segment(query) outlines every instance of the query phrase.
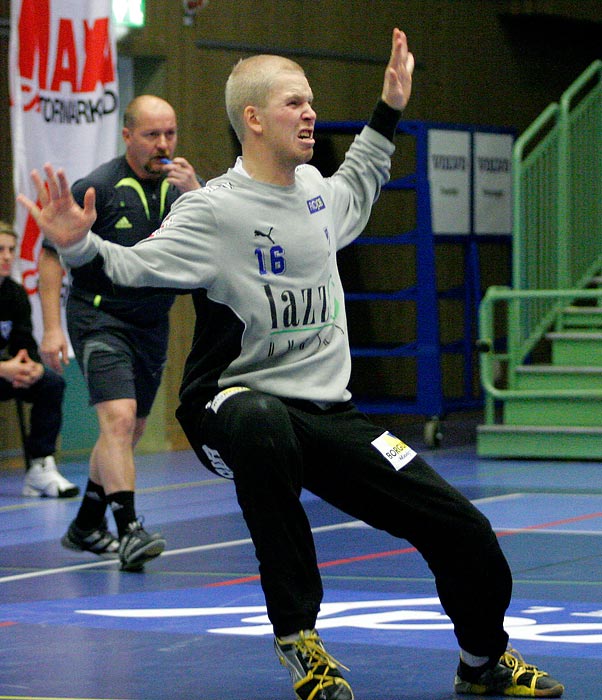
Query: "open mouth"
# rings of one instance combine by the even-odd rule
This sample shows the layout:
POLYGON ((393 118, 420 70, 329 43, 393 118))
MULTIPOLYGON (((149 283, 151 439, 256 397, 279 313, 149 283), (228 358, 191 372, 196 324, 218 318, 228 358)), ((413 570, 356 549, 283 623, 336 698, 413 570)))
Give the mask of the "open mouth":
POLYGON ((313 142, 313 130, 309 129, 304 129, 299 132, 298 137, 301 140, 312 140, 313 142))

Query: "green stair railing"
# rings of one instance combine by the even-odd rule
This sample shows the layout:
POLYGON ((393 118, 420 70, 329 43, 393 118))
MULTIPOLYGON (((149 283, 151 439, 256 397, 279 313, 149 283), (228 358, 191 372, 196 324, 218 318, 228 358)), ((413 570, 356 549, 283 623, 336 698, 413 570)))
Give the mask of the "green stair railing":
POLYGON ((585 286, 600 269, 602 262, 602 61, 597 60, 564 92, 560 102, 561 126, 559 170, 559 231, 560 245, 558 257, 558 288, 577 287, 585 286))
MULTIPOLYGON (((557 287, 558 272, 559 230, 558 226, 559 210, 560 111, 558 103, 552 103, 539 117, 515 142, 513 153, 513 278, 516 289, 552 289, 557 287)), ((522 342, 515 358, 518 362, 529 353, 538 341, 543 330, 555 314, 553 298, 542 298, 528 306, 518 303, 512 305, 513 320, 512 328, 521 329, 522 342)))
POLYGON ((515 389, 515 374, 527 339, 525 329, 520 323, 516 308, 520 305, 526 315, 534 314, 534 310, 544 301, 551 305, 564 306, 577 296, 581 299, 592 300, 602 303, 602 289, 526 290, 516 290, 505 287, 490 287, 482 299, 479 311, 479 337, 481 380, 485 395, 485 422, 490 425, 496 422, 495 409, 495 402, 511 399, 526 399, 556 397, 602 399, 602 392, 593 389, 571 390, 564 391, 556 389, 515 389), (496 338, 501 334, 508 339, 505 349, 496 349, 496 338))
POLYGON ((576 299, 591 296, 602 302, 598 292, 585 289, 602 268, 602 61, 597 60, 564 92, 559 103, 552 103, 515 142, 513 154, 513 290, 497 288, 487 293, 480 307, 481 347, 486 350, 481 359, 481 377, 486 399, 486 421, 493 422, 493 400, 528 395, 511 388, 515 369, 528 358, 550 328, 554 327, 562 309, 576 299), (506 303, 507 327, 497 337, 506 338, 506 350, 496 352, 496 340, 491 327, 497 314, 492 310, 493 299, 506 303), (494 376, 499 373, 500 362, 505 366, 504 376, 508 387, 505 391, 495 384, 494 376))

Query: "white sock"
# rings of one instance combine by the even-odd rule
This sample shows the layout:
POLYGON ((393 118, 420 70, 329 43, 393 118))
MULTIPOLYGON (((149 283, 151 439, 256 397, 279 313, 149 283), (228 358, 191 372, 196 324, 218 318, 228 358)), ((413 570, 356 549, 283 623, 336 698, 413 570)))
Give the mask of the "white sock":
MULTIPOLYGON (((286 643, 290 643, 295 641, 299 639, 301 633, 297 632, 292 634, 277 638, 282 642, 286 643)), ((303 630, 303 631, 306 637, 307 636, 311 634, 312 630, 303 630)))
POLYGON ((489 657, 485 657, 477 656, 471 654, 460 648, 460 657, 463 662, 467 665, 474 668, 485 665, 489 661, 489 657))

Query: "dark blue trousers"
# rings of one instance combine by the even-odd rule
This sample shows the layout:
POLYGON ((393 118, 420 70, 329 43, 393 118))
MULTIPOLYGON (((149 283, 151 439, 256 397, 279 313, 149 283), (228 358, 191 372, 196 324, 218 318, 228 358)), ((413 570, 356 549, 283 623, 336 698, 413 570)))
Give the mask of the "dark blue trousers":
POLYGON ((15 389, 9 382, 0 379, 0 401, 15 398, 31 404, 30 428, 26 441, 26 449, 30 458, 43 457, 54 454, 62 422, 62 406, 65 384, 64 378, 46 366, 42 377, 32 386, 26 389, 15 389))

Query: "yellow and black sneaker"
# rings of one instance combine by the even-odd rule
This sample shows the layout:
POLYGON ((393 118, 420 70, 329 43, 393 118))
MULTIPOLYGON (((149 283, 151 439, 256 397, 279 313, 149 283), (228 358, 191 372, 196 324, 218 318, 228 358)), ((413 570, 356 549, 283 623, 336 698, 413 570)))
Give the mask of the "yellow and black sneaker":
POLYGON ((300 631, 298 637, 292 641, 284 641, 276 636, 274 645, 281 664, 287 668, 291 676, 295 693, 298 700, 353 700, 353 693, 350 686, 340 673, 339 668, 348 669, 333 658, 325 649, 317 631, 300 631))
POLYGON ((554 698, 561 697, 565 686, 533 665, 527 664, 516 650, 510 648, 500 659, 496 666, 483 672, 476 678, 462 678, 460 674, 463 673, 468 676, 469 669, 461 664, 455 678, 455 692, 461 694, 486 695, 498 695, 518 697, 531 697, 554 698))

